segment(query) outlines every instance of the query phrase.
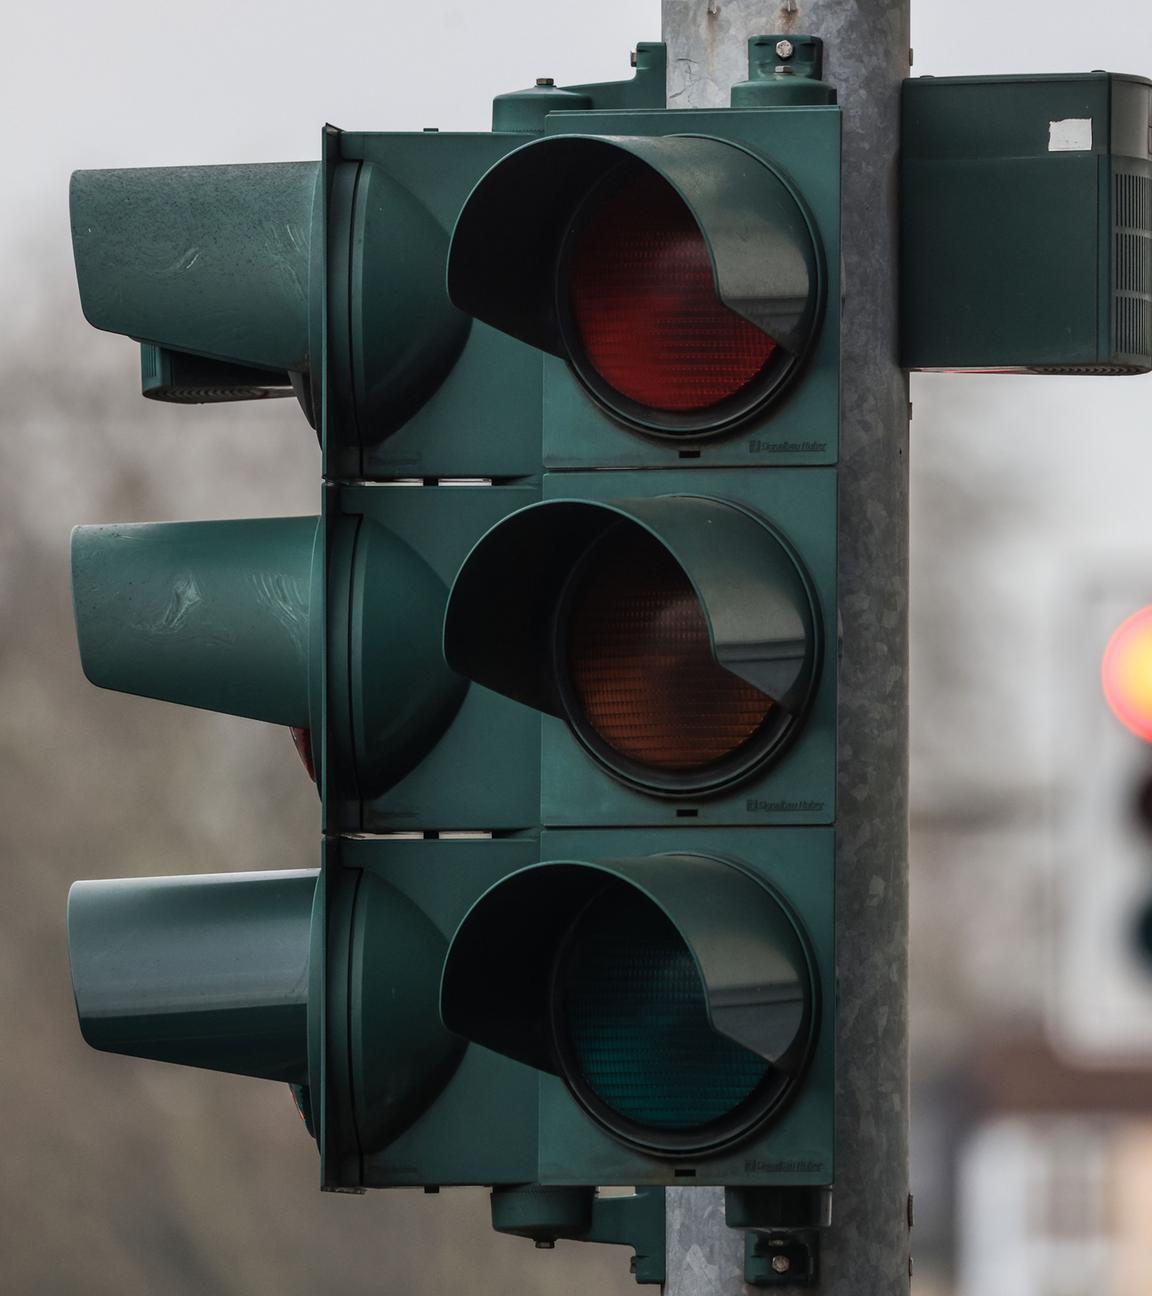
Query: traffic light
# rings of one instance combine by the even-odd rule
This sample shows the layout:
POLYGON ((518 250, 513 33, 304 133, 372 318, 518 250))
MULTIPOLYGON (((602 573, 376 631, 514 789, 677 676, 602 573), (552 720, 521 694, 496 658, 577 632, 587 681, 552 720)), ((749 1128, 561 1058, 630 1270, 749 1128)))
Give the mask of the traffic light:
POLYGON ((69 909, 73 973, 84 1036, 96 1047, 287 1080, 318 1143, 325 1189, 489 1184, 495 1227, 548 1244, 560 1236, 632 1244, 638 1281, 662 1280, 664 1185, 725 1185, 734 1227, 811 1229, 825 1219, 834 1163, 837 446, 839 413, 840 113, 819 75, 820 42, 796 36, 797 72, 766 62, 762 37, 729 110, 667 112, 663 46, 639 46, 632 81, 562 88, 546 84, 497 99, 488 135, 325 133, 320 164, 79 173, 72 196, 78 279, 89 320, 142 342, 146 395, 197 402, 293 392, 322 439, 324 482, 318 518, 80 527, 73 546, 76 616, 84 669, 97 685, 280 723, 295 731, 317 776, 323 832, 319 872, 78 883, 69 909), (597 1196, 594 1186, 634 1188, 632 1196, 597 1196))
POLYGON ((1148 1009, 1152 992, 1152 668, 1152 590, 1146 557, 1127 566, 1109 557, 1068 588, 1066 623, 1059 626, 1059 669, 1061 780, 1052 810, 1056 836, 1053 853, 1056 872, 1053 971, 1049 1029, 1064 1055, 1092 1064, 1119 1068, 1146 1065, 1152 1054, 1152 1024, 1148 1009))
MULTIPOLYGON (((1126 617, 1109 638, 1101 663, 1101 679, 1105 697, 1115 717, 1133 734, 1146 743, 1152 743, 1152 606, 1145 606, 1126 617)), ((1135 774, 1128 782, 1126 811, 1133 835, 1142 846, 1152 884, 1152 749, 1145 749, 1135 774)), ((1152 887, 1148 886, 1131 924, 1131 936, 1134 949, 1146 968, 1152 970, 1152 887)))

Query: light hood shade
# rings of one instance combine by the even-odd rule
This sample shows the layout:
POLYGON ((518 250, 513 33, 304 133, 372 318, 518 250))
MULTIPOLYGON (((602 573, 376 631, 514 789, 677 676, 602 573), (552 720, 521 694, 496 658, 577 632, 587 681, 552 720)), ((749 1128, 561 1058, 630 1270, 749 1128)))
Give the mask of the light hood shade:
POLYGON ((301 518, 84 526, 72 532, 72 570, 74 609, 82 663, 87 678, 97 686, 295 727, 310 728, 309 689, 310 617, 318 602, 317 518, 301 518))
POLYGON ((314 233, 318 230, 318 162, 79 171, 71 179, 71 219, 78 284, 85 317, 95 327, 173 350, 283 372, 309 370, 310 279, 314 233))
POLYGON ((762 691, 786 712, 797 714, 804 709, 814 686, 820 654, 821 633, 814 594, 799 562, 781 536, 755 515, 726 502, 697 496, 665 496, 598 503, 575 500, 548 501, 524 508, 498 524, 480 540, 462 566, 451 591, 445 623, 445 656, 457 672, 520 702, 552 714, 563 714, 555 653, 556 615, 567 582, 584 555, 613 528, 642 531, 660 544, 689 579, 706 620, 712 651, 718 665, 762 691))
POLYGON ((95 1049, 298 1084, 307 1084, 307 1012, 310 928, 317 872, 310 870, 77 882, 70 891, 68 909, 69 951, 78 1018, 85 1041, 95 1049))
POLYGON ((768 335, 783 351, 799 356, 810 343, 821 308, 823 291, 821 255, 810 223, 788 183, 763 161, 733 143, 697 136, 627 137, 562 136, 533 141, 502 159, 479 182, 461 211, 453 236, 448 265, 448 294, 460 309, 538 348, 560 356, 567 355, 558 300, 559 262, 576 213, 601 180, 627 168, 650 172, 667 182, 685 204, 708 246, 718 300, 768 335))

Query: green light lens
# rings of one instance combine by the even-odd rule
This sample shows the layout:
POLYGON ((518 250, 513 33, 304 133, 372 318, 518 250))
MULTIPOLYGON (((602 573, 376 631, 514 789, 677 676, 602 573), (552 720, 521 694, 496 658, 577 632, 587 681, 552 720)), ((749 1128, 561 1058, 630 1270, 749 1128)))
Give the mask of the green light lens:
POLYGON ((714 1031, 708 1020, 702 983, 692 957, 673 925, 656 906, 629 887, 608 887, 584 911, 571 931, 557 971, 555 1004, 576 1081, 613 1112, 636 1125, 655 1130, 682 1131, 703 1128, 726 1118, 750 1098, 773 1069, 769 1062, 714 1031))

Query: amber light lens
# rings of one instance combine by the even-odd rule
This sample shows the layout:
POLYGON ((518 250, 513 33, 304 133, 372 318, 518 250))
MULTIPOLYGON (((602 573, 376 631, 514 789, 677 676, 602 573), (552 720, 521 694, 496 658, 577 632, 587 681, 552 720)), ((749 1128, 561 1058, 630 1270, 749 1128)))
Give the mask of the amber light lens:
POLYGON ((567 646, 569 678, 582 719, 607 746, 638 765, 661 771, 699 771, 733 756, 761 730, 774 706, 772 698, 719 666, 712 655, 706 619, 687 576, 662 545, 644 532, 632 527, 615 527, 599 542, 583 566, 577 590, 569 605, 567 646))
POLYGON ((628 399, 653 410, 685 413, 705 410, 739 394, 760 376, 776 350, 776 341, 724 305, 717 296, 707 245, 686 205, 667 182, 647 171, 635 174, 599 202, 575 235, 568 271, 569 308, 586 359, 605 384, 628 399))

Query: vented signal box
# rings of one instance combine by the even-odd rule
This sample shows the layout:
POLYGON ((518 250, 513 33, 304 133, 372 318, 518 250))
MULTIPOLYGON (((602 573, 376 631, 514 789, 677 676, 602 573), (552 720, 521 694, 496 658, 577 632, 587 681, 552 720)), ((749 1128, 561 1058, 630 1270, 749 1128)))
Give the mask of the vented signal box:
POLYGON ((1138 77, 1094 72, 1076 75, 919 78, 906 81, 903 92, 902 231, 902 364, 909 369, 1026 372, 1057 374, 1131 374, 1152 371, 1152 82, 1138 77))

